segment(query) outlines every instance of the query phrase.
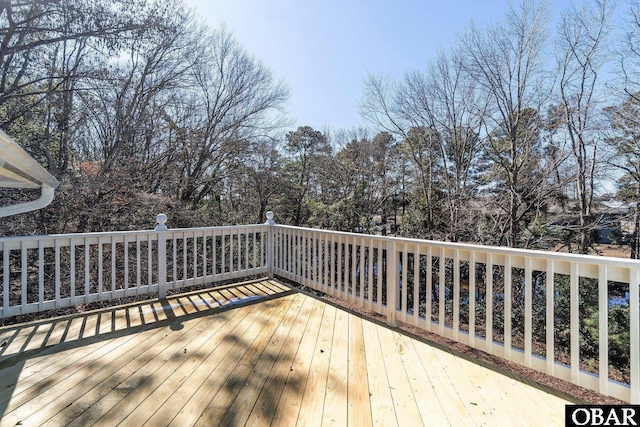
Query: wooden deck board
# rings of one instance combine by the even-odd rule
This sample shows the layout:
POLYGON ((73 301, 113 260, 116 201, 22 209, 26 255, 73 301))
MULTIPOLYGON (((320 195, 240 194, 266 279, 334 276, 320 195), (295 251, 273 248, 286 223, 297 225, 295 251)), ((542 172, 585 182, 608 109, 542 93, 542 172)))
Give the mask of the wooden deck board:
MULTIPOLYGON (((322 315, 321 326, 318 335, 315 349, 310 363, 309 372, 304 388, 301 387, 300 393, 303 393, 301 399, 298 414, 297 424, 303 426, 314 426, 322 424, 330 357, 334 330, 333 326, 337 310, 334 306, 325 305, 322 315)), ((292 421, 296 419, 286 406, 287 401, 284 396, 288 397, 285 392, 278 409, 274 421, 292 421)), ((290 389, 290 394, 299 394, 290 389)), ((287 423, 293 425, 296 423, 287 423)))
POLYGON ((266 426, 270 425, 275 413, 276 408, 286 384, 289 379, 290 373, 294 372, 294 363, 295 357, 301 344, 303 334, 311 316, 312 311, 315 305, 313 299, 305 299, 296 319, 297 327, 293 328, 287 337, 285 342, 277 357, 277 359, 263 386, 250 414, 248 413, 247 424, 251 426, 266 426))
POLYGON ((244 323, 229 322, 213 335, 207 330, 203 330, 198 339, 186 346, 183 352, 178 352, 190 357, 174 361, 177 363, 170 363, 165 369, 172 374, 166 376, 164 381, 156 381, 157 386, 154 391, 123 420, 125 425, 142 425, 146 423, 150 425, 157 425, 161 420, 165 421, 173 418, 182 408, 188 399, 182 392, 186 391, 199 381, 198 376, 204 374, 208 364, 224 358, 229 359, 229 346, 220 346, 231 337, 242 337, 253 323, 250 319, 244 323), (186 382, 193 376, 194 382, 186 382), (175 394, 175 399, 169 399, 175 394))
POLYGON ((0 328, 0 384, 0 426, 27 425, 197 425, 305 425, 491 425, 511 421, 523 424, 563 425, 565 400, 407 336, 290 289, 277 281, 270 280, 221 288, 29 324, 0 328))
POLYGON ((348 378, 348 425, 372 425, 371 403, 368 395, 369 389, 366 366, 366 358, 364 338, 362 327, 362 319, 355 316, 349 316, 349 355, 348 378))
POLYGON ((287 342, 299 313, 304 303, 303 299, 296 298, 292 307, 286 312, 267 346, 253 368, 252 372, 227 411, 220 425, 245 425, 248 418, 261 392, 271 375, 281 375, 278 364, 285 365, 291 363, 289 348, 284 348, 287 343, 290 347, 293 342, 287 342))
POLYGON ((451 425, 474 425, 473 421, 466 407, 460 398, 456 389, 456 384, 452 383, 445 369, 440 363, 435 353, 440 350, 434 348, 421 342, 413 341, 417 354, 422 363, 423 369, 428 373, 430 381, 437 393, 439 402, 451 425))
MULTIPOLYGON (((260 321, 254 320, 252 324, 247 326, 247 330, 242 337, 242 341, 235 341, 229 351, 227 358, 221 358, 220 362, 215 369, 213 369, 169 424, 175 426, 194 425, 206 409, 209 403, 213 401, 216 396, 227 382, 229 378, 250 346, 254 344, 260 333, 265 329, 266 325, 264 321, 269 315, 277 312, 272 307, 271 311, 266 310, 259 312, 255 310, 251 313, 256 319, 259 317, 260 321)), ((267 332, 263 336, 268 337, 267 332)))
POLYGON ((132 337, 128 337, 121 344, 113 347, 101 346, 95 354, 96 359, 85 357, 83 361, 66 367, 52 376, 49 381, 41 382, 36 377, 25 385, 26 390, 16 389, 16 393, 10 398, 10 402, 6 407, 2 422, 6 422, 10 425, 14 425, 28 417, 33 416, 39 411, 44 411, 48 410, 47 404, 60 401, 71 395, 67 391, 79 385, 85 387, 89 384, 107 378, 111 370, 106 368, 119 358, 127 359, 127 354, 132 354, 139 341, 132 337), (57 397, 54 399, 42 399, 43 394, 57 397))
MULTIPOLYGON (((58 378, 64 378, 64 375, 72 373, 84 366, 107 354, 112 350, 117 350, 119 345, 127 344, 127 341, 135 337, 127 336, 114 340, 111 346, 106 348, 100 345, 89 345, 79 348, 78 351, 71 353, 55 353, 51 354, 47 353, 31 359, 23 366, 15 365, 1 371, 10 375, 3 377, 3 387, 7 382, 11 382, 12 377, 11 373, 15 373, 17 369, 20 374, 30 373, 32 376, 26 375, 22 376, 20 383, 13 390, 13 402, 15 402, 15 397, 28 388, 37 386, 41 390, 43 386, 43 379, 48 378, 46 374, 54 375, 58 378), (71 364, 67 363, 66 358, 76 358, 81 357, 82 359, 71 364), (51 367, 54 369, 46 369, 42 371, 43 367, 51 367), (51 366, 56 363, 59 366, 51 366), (31 365, 38 365, 36 368, 31 365)), ((49 385, 53 384, 54 380, 50 379, 45 382, 49 385)), ((4 394, 0 394, 0 404, 4 398, 4 394)))
MULTIPOLYGON (((269 345, 281 320, 274 315, 272 319, 268 319, 262 324, 263 328, 256 339, 247 343, 244 353, 223 385, 208 403, 208 405, 201 413, 195 425, 221 425, 221 421, 227 414, 231 406, 253 372, 267 346, 269 345)), ((282 317, 293 300, 289 299, 286 306, 283 304, 278 305, 281 309, 276 313, 282 317)))
MULTIPOLYGON (((318 334, 322 326, 321 320, 325 305, 317 300, 315 302, 299 346, 279 399, 274 409, 271 421, 275 425, 295 425, 302 405, 303 393, 311 377, 311 365, 318 340, 318 334)), ((247 422, 252 422, 251 417, 247 422)))
POLYGON ((88 425, 95 420, 92 415, 103 414, 110 410, 132 392, 145 386, 145 381, 161 369, 170 358, 180 354, 188 344, 189 335, 186 335, 188 331, 206 331, 214 335, 223 328, 231 328, 238 324, 245 318, 246 314, 241 311, 237 311, 227 316, 221 316, 216 319, 212 318, 206 318, 189 330, 177 331, 182 333, 168 335, 159 343, 144 353, 140 355, 138 363, 131 367, 128 366, 117 375, 117 383, 111 387, 102 387, 103 393, 101 397, 96 393, 87 396, 74 403, 78 408, 72 419, 71 415, 67 418, 69 425, 88 425), (99 411, 95 410, 95 406, 100 407, 99 411), (93 405, 94 411, 88 411, 93 405))
POLYGON ((396 344, 397 333, 385 328, 378 328, 378 333, 387 374, 397 420, 400 426, 406 426, 414 423, 423 424, 427 423, 428 419, 422 420, 421 415, 407 376, 407 371, 400 356, 400 349, 396 344))
POLYGON ((429 377, 428 373, 424 368, 411 338, 399 334, 397 346, 404 349, 399 354, 407 372, 407 376, 416 402, 419 402, 418 407, 423 420, 429 420, 432 425, 443 426, 450 425, 445 412, 441 404, 438 390, 434 388, 429 377))
POLYGON ((445 374, 456 393, 456 401, 463 405, 466 411, 476 424, 482 426, 490 426, 501 420, 509 419, 516 421, 509 417, 504 417, 512 409, 506 405, 505 411, 501 411, 496 419, 496 413, 482 393, 482 389, 478 388, 478 384, 482 385, 482 382, 474 382, 472 374, 475 370, 476 365, 463 359, 450 357, 450 355, 440 350, 433 350, 433 360, 437 362, 442 369, 442 373, 445 374))
MULTIPOLYGON (((75 372, 54 386, 64 393, 60 398, 51 401, 34 413, 21 421, 35 424, 39 424, 56 415, 61 411, 65 410, 63 418, 65 422, 55 423, 51 425, 67 424, 74 413, 81 413, 92 405, 82 405, 86 400, 96 396, 100 396, 118 385, 117 381, 122 373, 135 368, 147 351, 157 348, 164 335, 161 330, 156 329, 142 333, 143 339, 129 340, 127 344, 132 343, 132 347, 124 346, 120 347, 117 352, 107 355, 113 359, 99 359, 92 361, 88 365, 75 363, 67 365, 71 371, 81 365, 83 369, 75 372)), ((33 410, 35 402, 29 402, 28 408, 33 410)), ((8 416, 19 416, 23 413, 18 411, 15 415, 9 412, 8 416)), ((36 404, 41 404, 43 400, 38 400, 36 404)), ((50 392, 56 394, 55 388, 50 392)), ((34 401, 37 396, 32 396, 34 401)), ((16 396, 22 396, 19 392, 16 396)), ((28 393, 25 398, 29 398, 28 393)))
POLYGON ((326 388, 323 418, 322 426, 342 426, 347 425, 348 405, 347 383, 348 379, 348 362, 349 338, 348 313, 342 310, 338 310, 336 314, 333 337, 331 348, 329 366, 329 371, 326 388))
POLYGON ((374 425, 387 426, 397 426, 398 422, 396 416, 385 364, 382 349, 382 344, 379 339, 377 325, 369 322, 363 322, 363 331, 366 345, 367 363, 367 368, 372 415, 374 425))
MULTIPOLYGON (((137 356, 131 360, 120 358, 108 367, 114 372, 107 378, 90 389, 84 384, 67 392, 62 400, 53 405, 50 412, 57 415, 50 418, 49 425, 69 425, 77 418, 85 414, 91 415, 95 411, 87 411, 95 405, 100 404, 103 409, 108 400, 106 396, 112 390, 122 398, 134 383, 138 388, 146 376, 139 374, 144 368, 149 369, 146 362, 154 360, 158 362, 163 359, 157 356, 171 344, 174 348, 174 352, 179 352, 181 348, 185 346, 184 342, 173 341, 168 337, 158 336, 154 334, 153 339, 147 339, 144 344, 135 349, 137 356), (54 412, 57 408, 58 413, 54 412)), ((40 415, 39 419, 27 420, 34 423, 45 421, 44 414, 40 415)), ((89 421, 85 419, 83 422, 89 421)))
MULTIPOLYGON (((99 425, 112 425, 125 421, 131 425, 142 425, 158 408, 158 404, 167 400, 169 395, 175 390, 174 381, 180 385, 180 380, 190 375, 193 371, 196 360, 200 355, 186 357, 190 348, 192 353, 197 352, 210 335, 198 332, 198 337, 195 343, 187 347, 187 354, 182 351, 173 352, 172 357, 158 370, 167 374, 153 376, 143 383, 145 393, 140 393, 122 400, 114 407, 100 420, 99 425)), ((249 326, 253 323, 249 321, 249 326)))

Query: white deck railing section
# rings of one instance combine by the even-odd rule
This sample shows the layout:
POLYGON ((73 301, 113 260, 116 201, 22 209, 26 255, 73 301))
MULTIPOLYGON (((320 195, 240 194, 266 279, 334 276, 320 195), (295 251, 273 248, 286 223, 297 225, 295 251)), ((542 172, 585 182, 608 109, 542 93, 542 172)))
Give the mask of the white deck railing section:
POLYGON ((0 238, 2 262, 2 305, 0 317, 5 317, 156 292, 163 298, 168 290, 267 273, 266 256, 266 225, 233 226, 168 230, 163 226, 167 216, 160 216, 156 230, 0 238))
POLYGON ((273 229, 273 273, 327 294, 337 297, 386 316, 389 324, 395 326, 398 320, 562 379, 629 402, 640 403, 640 357, 639 282, 640 262, 613 258, 504 248, 336 232, 276 225, 273 229), (629 333, 629 383, 610 380, 609 353, 609 323, 612 288, 629 289, 617 304, 629 304, 629 322, 622 325, 629 333), (582 303, 588 289, 596 292, 597 310, 598 367, 590 372, 583 370, 585 362, 580 356, 580 340, 585 328, 582 303), (564 303, 570 314, 568 348, 561 349, 556 336, 559 306, 564 303), (493 330, 498 315, 502 325, 501 330, 493 330), (534 327, 544 337, 541 341, 534 338, 534 327))
POLYGON ((161 298, 171 289, 257 275, 277 275, 384 315, 391 326, 401 321, 565 380, 635 404, 640 403, 640 322, 639 286, 640 262, 630 260, 357 234, 275 225, 271 212, 267 224, 186 229, 165 229, 166 216, 159 214, 157 230, 0 238, 2 262, 2 306, 0 316, 4 317, 122 297, 157 292, 161 298), (610 330, 619 335, 621 327, 629 337, 628 381, 621 382, 610 379, 610 330), (581 341, 586 333, 597 334, 597 366, 588 368, 580 353, 581 341), (611 318, 616 305, 628 306, 628 319, 611 318), (598 307, 585 307, 590 300, 598 307), (615 299, 614 290, 623 297, 615 299))

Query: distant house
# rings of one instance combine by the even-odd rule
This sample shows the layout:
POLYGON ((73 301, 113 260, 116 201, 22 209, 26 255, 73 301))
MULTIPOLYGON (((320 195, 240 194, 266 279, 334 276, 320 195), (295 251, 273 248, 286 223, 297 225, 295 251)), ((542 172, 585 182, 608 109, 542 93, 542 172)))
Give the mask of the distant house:
POLYGON ((620 243, 619 239, 625 234, 629 234, 633 232, 633 226, 632 222, 629 218, 629 213, 634 206, 631 204, 615 200, 606 200, 598 203, 594 209, 594 213, 598 216, 600 225, 597 229, 599 236, 598 243, 610 244, 615 243, 620 243))

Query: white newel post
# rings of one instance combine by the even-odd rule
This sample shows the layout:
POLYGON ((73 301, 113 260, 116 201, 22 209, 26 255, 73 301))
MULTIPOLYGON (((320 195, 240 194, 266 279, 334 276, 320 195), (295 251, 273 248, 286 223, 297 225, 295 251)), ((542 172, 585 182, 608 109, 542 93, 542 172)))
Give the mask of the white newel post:
POLYGON ((273 245, 274 237, 273 239, 275 221, 273 219, 275 214, 271 211, 267 211, 266 216, 267 220, 265 224, 269 226, 267 230, 266 255, 266 259, 268 272, 268 276, 271 280, 275 274, 273 272, 274 268, 274 250, 273 245))
POLYGON ((387 323, 389 326, 396 327, 397 323, 396 315, 399 290, 398 275, 398 254, 396 242, 390 239, 387 242, 387 312, 387 323))
POLYGON ((166 232, 168 231, 168 227, 166 225, 167 215, 162 213, 156 216, 156 225, 155 230, 158 234, 157 245, 157 257, 158 279, 158 297, 161 299, 167 297, 166 270, 167 259, 166 252, 166 232))

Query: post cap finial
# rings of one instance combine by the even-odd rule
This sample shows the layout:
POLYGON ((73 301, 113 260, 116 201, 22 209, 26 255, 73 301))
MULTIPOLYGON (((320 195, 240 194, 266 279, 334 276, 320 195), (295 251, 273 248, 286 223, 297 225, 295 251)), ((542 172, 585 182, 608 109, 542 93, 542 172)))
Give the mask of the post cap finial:
POLYGON ((274 216, 274 213, 271 211, 267 211, 266 214, 267 221, 266 224, 271 225, 275 225, 275 221, 273 220, 274 216))
POLYGON ((169 229, 168 228, 165 223, 166 223, 167 219, 167 215, 163 213, 161 213, 156 216, 156 221, 157 223, 155 229, 157 231, 166 231, 169 229))

